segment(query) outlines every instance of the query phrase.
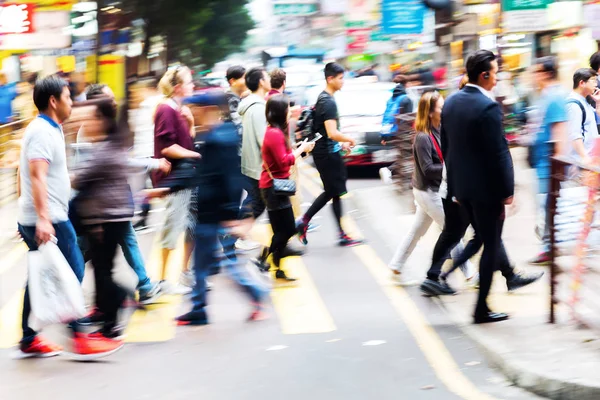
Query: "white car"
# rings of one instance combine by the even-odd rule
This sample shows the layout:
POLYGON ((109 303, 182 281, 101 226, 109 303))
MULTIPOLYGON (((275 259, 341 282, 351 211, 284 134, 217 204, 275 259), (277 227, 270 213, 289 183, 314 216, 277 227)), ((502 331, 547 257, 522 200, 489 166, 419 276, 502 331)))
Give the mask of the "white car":
MULTIPOLYGON (((388 165, 394 162, 397 156, 397 150, 381 144, 381 132, 383 115, 385 111, 387 102, 390 98, 396 85, 390 82, 376 82, 360 79, 347 80, 342 90, 336 93, 335 97, 338 108, 341 132, 354 138, 358 144, 350 153, 344 156, 347 166, 388 165)), ((324 86, 309 89, 308 97, 311 105, 315 104, 319 94, 323 91, 324 86)))

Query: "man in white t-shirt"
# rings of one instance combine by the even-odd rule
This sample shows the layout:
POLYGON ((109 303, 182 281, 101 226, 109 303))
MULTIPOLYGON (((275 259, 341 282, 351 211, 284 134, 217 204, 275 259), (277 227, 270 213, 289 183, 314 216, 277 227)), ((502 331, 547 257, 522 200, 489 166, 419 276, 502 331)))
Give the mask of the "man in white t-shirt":
MULTIPOLYGON (((71 185, 68 171, 64 136, 61 125, 71 114, 72 102, 68 85, 64 80, 56 76, 50 76, 37 82, 34 89, 34 102, 40 113, 28 126, 24 135, 20 161, 21 196, 19 202, 18 229, 25 242, 31 251, 37 250, 38 246, 54 240, 81 283, 84 273, 84 260, 78 245, 75 231, 68 217, 68 207, 71 191, 71 185)), ((55 356, 61 353, 61 348, 43 339, 29 325, 29 317, 31 313, 31 305, 28 288, 26 288, 24 300, 22 320, 23 337, 20 343, 17 357, 22 358, 55 356)), ((104 339, 79 333, 74 333, 74 351, 87 359, 91 359, 112 353, 116 349, 115 344, 104 339)), ((76 328, 75 324, 71 324, 72 329, 76 328)))
POLYGON ((567 100, 567 114, 568 118, 567 129, 568 139, 566 149, 568 156, 576 160, 585 164, 589 164, 591 160, 592 151, 598 137, 598 132, 596 120, 596 113, 598 108, 600 108, 600 97, 597 80, 597 72, 590 68, 577 69, 573 77, 573 91, 569 96, 567 100), (589 95, 593 98, 597 106, 596 110, 585 100, 589 95))

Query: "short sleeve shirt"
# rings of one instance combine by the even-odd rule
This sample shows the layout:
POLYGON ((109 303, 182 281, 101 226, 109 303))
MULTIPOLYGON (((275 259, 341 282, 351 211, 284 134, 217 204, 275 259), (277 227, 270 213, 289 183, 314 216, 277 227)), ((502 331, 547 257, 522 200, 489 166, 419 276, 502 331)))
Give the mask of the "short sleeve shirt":
MULTIPOLYGON (((188 150, 194 150, 193 140, 190 134, 190 128, 186 120, 176 108, 177 107, 171 99, 169 101, 158 106, 155 115, 154 138, 154 156, 159 159, 165 157, 161 154, 163 150, 175 144, 176 144, 188 150)), ((156 183, 163 179, 164 175, 160 171, 156 171, 154 177, 156 183)), ((172 164, 174 169, 179 161, 167 158, 172 164)))
POLYGON ((68 220, 68 207, 71 191, 70 178, 68 172, 64 135, 61 126, 54 121, 44 115, 40 115, 31 122, 25 131, 20 160, 20 170, 21 192, 18 221, 22 226, 35 226, 38 218, 33 199, 32 184, 30 174, 29 163, 33 161, 43 161, 48 163, 47 183, 48 205, 49 217, 53 223, 60 223, 68 220))
POLYGON ((323 91, 319 96, 315 108, 315 114, 314 121, 315 131, 321 134, 322 138, 317 141, 313 150, 312 154, 317 157, 339 152, 341 149, 341 145, 337 142, 329 138, 325 126, 325 121, 332 120, 336 120, 337 126, 339 130, 339 116, 337 106, 334 97, 325 91, 323 91))
POLYGON ((540 125, 535 138, 534 146, 537 162, 535 167, 539 178, 549 178, 550 174, 550 160, 552 149, 551 143, 552 135, 551 131, 554 124, 567 121, 568 119, 566 104, 566 97, 560 86, 559 85, 546 88, 539 99, 539 111, 540 125))
POLYGON ((573 158, 579 160, 579 156, 572 145, 572 142, 578 139, 583 139, 583 142, 587 155, 591 155, 593 148, 598 137, 598 132, 596 122, 596 117, 594 108, 588 103, 584 97, 574 92, 569 96, 568 100, 575 100, 580 102, 583 106, 586 113, 586 119, 582 130, 582 120, 583 116, 580 106, 571 102, 567 104, 568 126, 569 147, 568 155, 573 158))

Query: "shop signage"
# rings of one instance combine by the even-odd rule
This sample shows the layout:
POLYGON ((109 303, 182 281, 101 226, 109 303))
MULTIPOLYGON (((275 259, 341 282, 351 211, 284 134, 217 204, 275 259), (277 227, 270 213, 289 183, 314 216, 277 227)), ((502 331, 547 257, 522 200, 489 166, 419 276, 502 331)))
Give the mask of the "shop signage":
POLYGON ((66 48, 71 45, 71 36, 63 30, 69 25, 71 19, 68 11, 51 11, 49 12, 34 12, 32 23, 35 29, 34 33, 22 34, 10 34, 0 35, 0 50, 14 50, 57 49, 66 48))
POLYGON ((57 10, 65 11, 69 11, 78 0, 12 0, 11 2, 20 4, 24 4, 29 3, 34 5, 36 11, 59 11, 57 10))
POLYGON ((561 30, 581 26, 583 23, 583 6, 581 1, 567 1, 552 3, 548 6, 548 20, 549 26, 546 30, 561 30))
POLYGON ((34 32, 33 18, 34 10, 34 6, 31 4, 5 4, 0 5, 0 34, 26 34, 34 32))
POLYGON ((425 12, 425 5, 419 0, 382 0, 381 13, 382 11, 382 32, 389 35, 421 34, 423 31, 425 12))
POLYGON ((553 1, 551 0, 502 0, 502 7, 503 11, 533 10, 544 9, 553 1))
POLYGON ((596 40, 600 40, 600 4, 596 3, 597 4, 588 4, 584 5, 583 10, 584 8, 585 25, 592 30, 592 37, 596 40))
POLYGON ((540 9, 538 10, 524 10, 504 12, 503 15, 503 32, 508 33, 535 32, 549 30, 547 9, 540 9))
POLYGON ((369 28, 361 28, 357 29, 347 29, 347 54, 360 54, 364 53, 368 45, 372 30, 369 28))
POLYGON ((317 13, 318 9, 318 5, 315 3, 303 3, 297 2, 295 3, 274 3, 273 5, 274 15, 281 16, 309 16, 317 13))

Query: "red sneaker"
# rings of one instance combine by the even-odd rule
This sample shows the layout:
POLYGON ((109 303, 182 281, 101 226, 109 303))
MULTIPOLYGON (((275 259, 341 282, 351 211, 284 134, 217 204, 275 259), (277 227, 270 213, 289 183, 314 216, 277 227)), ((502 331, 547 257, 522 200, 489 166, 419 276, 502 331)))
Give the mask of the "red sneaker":
POLYGON ((529 261, 530 264, 537 265, 549 265, 550 263, 550 254, 546 252, 542 252, 537 256, 529 261))
POLYGON ((38 335, 33 340, 30 344, 21 343, 19 347, 20 347, 16 355, 15 354, 15 358, 19 359, 32 358, 36 357, 39 358, 44 358, 53 357, 58 355, 62 353, 62 347, 51 343, 47 341, 38 335))
POLYGON ((124 345, 123 341, 121 340, 110 339, 99 333, 85 334, 76 333, 73 342, 74 355, 72 353, 72 358, 78 361, 88 361, 97 359, 108 356, 121 349, 124 345))

